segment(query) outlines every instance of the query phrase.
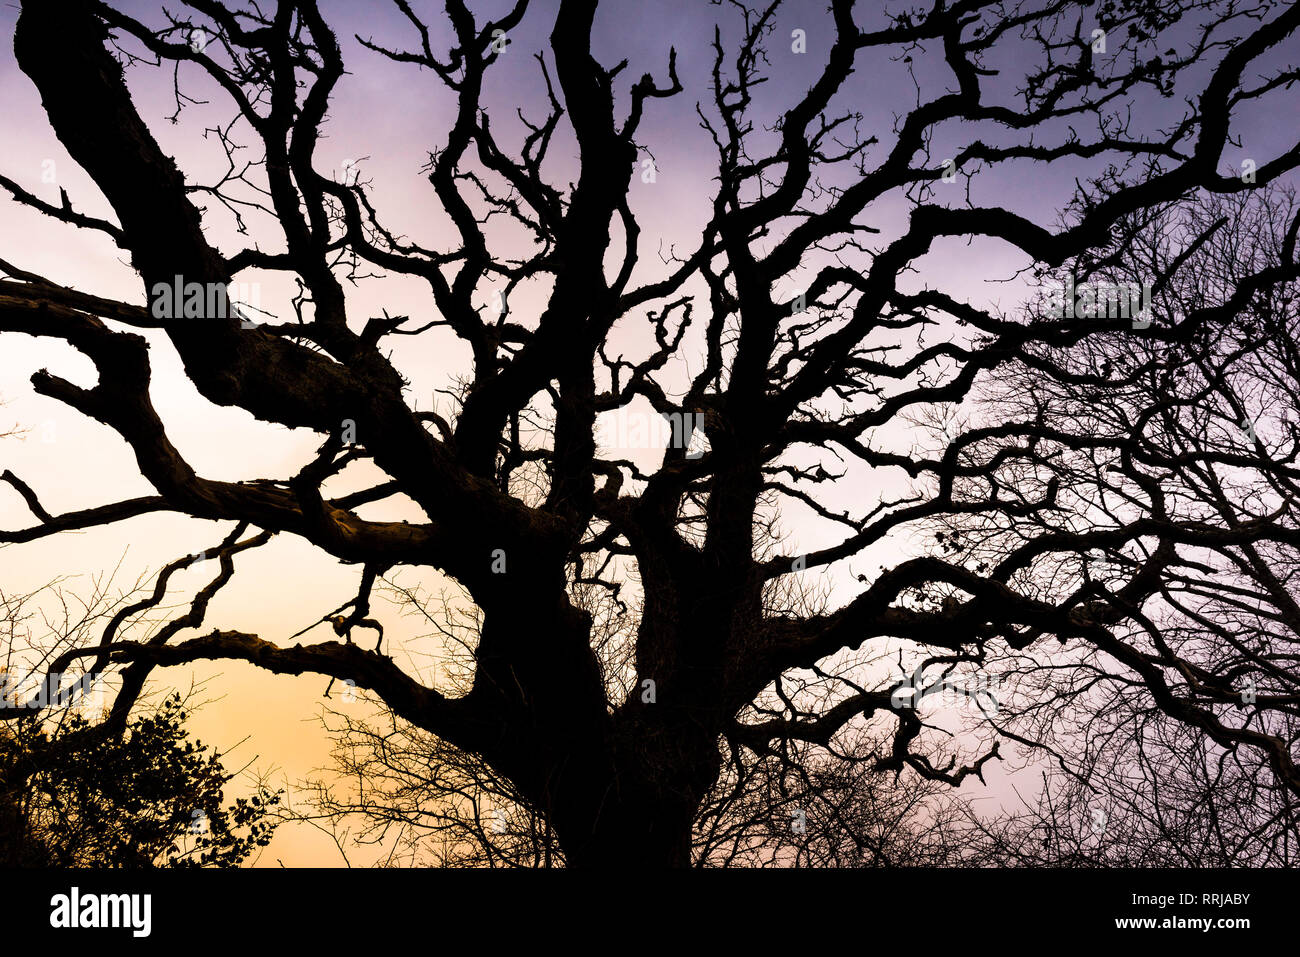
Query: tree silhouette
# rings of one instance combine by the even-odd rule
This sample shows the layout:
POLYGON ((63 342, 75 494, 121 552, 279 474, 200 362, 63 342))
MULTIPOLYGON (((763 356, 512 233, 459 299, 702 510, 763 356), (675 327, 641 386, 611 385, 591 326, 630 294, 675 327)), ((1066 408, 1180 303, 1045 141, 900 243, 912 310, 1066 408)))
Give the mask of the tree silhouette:
MULTIPOLYGON (((1084 519, 1096 546, 1038 568, 1036 588, 1059 594, 1062 581, 1120 604, 1125 581, 1144 565, 1159 581, 1107 640, 1046 660, 1022 653, 993 654, 988 664, 1020 688, 1016 706, 998 716, 1006 727, 1053 750, 1050 784, 1027 811, 985 835, 997 860, 1025 865, 1068 858, 1118 866, 1282 866, 1292 864, 1300 803, 1294 759, 1300 746, 1295 658, 1300 639, 1295 593, 1298 564, 1295 512, 1300 450, 1297 284, 1292 268, 1298 208, 1293 188, 1270 188, 1155 208, 1122 225, 1120 252, 1103 266, 1111 283, 1153 274, 1167 279, 1151 321, 1170 328, 1201 303, 1233 301, 1230 322, 1188 329, 1186 335, 1136 341, 1124 335, 1094 336, 1083 350, 1043 349, 1036 357, 1063 373, 1045 377, 1031 364, 1009 372, 993 400, 1003 409, 1021 400, 1045 421, 1040 480, 1053 476, 1068 490, 1067 513, 1084 519), (1105 817, 1105 841, 1092 831, 1092 810, 1105 817)), ((980 520, 964 524, 968 557, 999 550, 999 530, 980 520)), ((1053 530, 1043 525, 1016 531, 1028 537, 1053 530)))
POLYGON ((0 726, 0 859, 6 866, 132 868, 205 866, 233 868, 270 841, 275 825, 267 818, 281 798, 263 787, 226 807, 223 788, 232 778, 216 754, 190 739, 184 725, 186 713, 179 695, 172 695, 153 712, 132 720, 125 735, 104 741, 87 733, 93 725, 77 713, 66 713, 53 729, 46 729, 38 719, 0 726))
MULTIPOLYGON (((90 389, 40 370, 32 388, 117 430, 157 494, 51 516, 26 481, 7 475, 38 521, 0 538, 13 543, 164 510, 238 525, 221 546, 221 572, 181 623, 139 643, 113 634, 54 663, 124 668, 112 720, 122 723, 150 670, 210 659, 238 659, 281 674, 321 673, 371 690, 401 719, 482 760, 546 818, 571 866, 689 863, 696 813, 734 754, 770 761, 809 745, 835 758, 841 734, 868 723, 888 730, 871 766, 958 785, 1000 754, 949 754, 882 666, 901 639, 930 667, 976 669, 994 649, 1049 657, 1065 644, 1102 649, 1130 668, 1171 718, 1198 721, 1148 660, 1117 638, 1179 566, 1178 549, 1209 534, 1159 509, 1135 523, 1092 529, 1051 472, 1054 426, 1031 404, 971 405, 975 391, 1017 362, 1068 386, 1092 380, 1041 356, 1122 331, 1151 344, 1214 335, 1252 294, 1296 277, 1294 219, 1279 263, 1254 269, 1157 323, 1120 311, 1025 317, 979 306, 924 260, 978 238, 1005 249, 1010 272, 1080 263, 1085 280, 1126 240, 1123 225, 1199 192, 1231 194, 1267 186, 1300 164, 1300 145, 1233 165, 1234 119, 1288 93, 1300 6, 1270 2, 983 0, 867 11, 846 0, 801 15, 831 41, 811 84, 765 116, 774 49, 802 52, 775 29, 782 5, 717 4, 709 103, 681 111, 679 123, 702 124, 715 148, 715 193, 698 199, 709 215, 695 247, 649 257, 629 187, 655 169, 638 142, 646 117, 684 100, 677 55, 630 83, 593 53, 594 25, 617 10, 594 0, 559 0, 537 63, 543 118, 519 109, 519 143, 484 90, 524 23, 549 15, 520 0, 499 20, 479 20, 463 0, 448 0, 437 30, 405 0, 395 0, 414 45, 400 50, 358 37, 371 54, 432 73, 455 97, 455 118, 425 171, 454 234, 436 248, 394 234, 359 177, 327 175, 317 154, 327 109, 345 69, 340 44, 315 1, 283 0, 272 10, 199 0, 158 28, 97 0, 24 0, 13 47, 59 139, 113 207, 113 223, 0 180, 15 200, 114 240, 140 275, 141 299, 123 302, 67 288, 10 263, 0 287, 0 331, 64 340, 94 363, 99 381, 90 389), (233 555, 287 532, 362 570, 337 640, 294 646, 228 629, 176 641, 233 572, 233 555), (160 330, 206 400, 324 436, 318 455, 289 476, 235 484, 198 475, 170 439, 150 395, 151 349, 131 328, 160 330), (480 615, 468 693, 445 695, 350 638, 369 618, 375 581, 401 567, 437 568, 462 586, 480 615), (236 112, 220 142, 247 135, 259 154, 215 188, 194 185, 160 146, 128 91, 123 67, 151 63, 201 71, 236 112), (391 351, 433 329, 454 331, 473 361, 451 412, 419 411, 391 351), (636 405, 668 418, 674 435, 656 469, 600 453, 597 418, 636 405), (887 130, 863 136, 854 71, 893 58, 916 79, 915 106, 887 130), (424 282, 434 303, 425 316, 349 315, 349 286, 374 269, 424 282), (1013 169, 1051 191, 1047 172, 1090 170, 1052 204, 1064 221, 1044 226, 1005 196, 977 205, 980 179, 1013 169), (301 285, 294 321, 257 322, 212 293, 258 271, 285 274, 301 285), (629 617, 624 673, 611 672, 578 589, 605 589, 629 617), (275 227, 259 244, 225 253, 210 241, 202 196, 275 227), (977 518, 1004 534, 970 562, 965 539, 904 548, 910 530, 977 518), (1149 555, 1119 566, 1103 592, 1066 568, 1088 549, 1137 552, 1155 539, 1149 555), (325 485, 358 460, 385 474, 372 488, 336 496, 325 485), (410 523, 363 518, 366 505, 405 495, 426 517, 410 523), (808 525, 803 549, 784 548, 777 520, 795 514, 808 525), (628 359, 615 328, 637 327, 650 346, 628 359), (809 576, 837 584, 822 607, 803 601, 809 576), (575 148, 571 170, 554 153, 561 141, 575 148), (261 191, 241 206, 234 179, 261 191)), ((1241 745, 1270 751, 1286 787, 1300 788, 1284 742, 1256 730, 1241 745)), ((1229 532, 1239 539, 1297 534, 1289 508, 1229 532)), ((1159 295, 1169 268, 1142 277, 1159 295)))

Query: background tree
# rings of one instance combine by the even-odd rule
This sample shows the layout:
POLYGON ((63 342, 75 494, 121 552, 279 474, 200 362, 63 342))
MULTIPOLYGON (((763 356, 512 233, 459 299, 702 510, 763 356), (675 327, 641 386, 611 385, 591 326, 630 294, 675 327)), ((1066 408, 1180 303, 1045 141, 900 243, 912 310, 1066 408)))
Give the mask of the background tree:
POLYGON ((218 755, 190 738, 184 726, 186 714, 179 695, 170 696, 153 712, 134 719, 120 738, 96 739, 84 733, 92 726, 83 715, 68 711, 51 731, 43 721, 18 721, 0 725, 0 809, 5 825, 0 832, 0 861, 8 866, 124 868, 195 866, 235 867, 269 842, 275 826, 268 814, 280 802, 280 795, 259 786, 251 796, 225 804, 223 788, 236 776, 226 771, 218 755))
POLYGON ((182 627, 173 619, 154 624, 135 617, 158 608, 174 568, 162 572, 159 587, 142 596, 139 586, 116 593, 110 576, 100 576, 79 599, 61 580, 31 594, 0 594, 0 862, 13 867, 92 867, 237 866, 270 840, 280 796, 257 781, 248 796, 225 802, 225 788, 245 770, 227 771, 219 755, 192 738, 185 724, 194 706, 194 692, 133 700, 134 715, 127 715, 110 699, 115 681, 109 673, 61 672, 50 665, 62 652, 92 642, 96 636, 120 634, 151 623, 162 633, 182 627))
MULTIPOLYGON (((1034 359, 1060 375, 1023 363, 989 399, 1001 409, 1019 403, 1041 417, 1039 481, 1057 481, 1070 497, 1060 502, 1081 535, 1079 551, 1040 573, 1036 586, 1046 600, 1062 600, 1068 587, 1127 609, 1129 621, 1111 630, 1112 640, 1043 661, 1026 654, 995 655, 989 663, 1017 688, 1020 707, 1000 716, 1021 740, 1039 742, 1050 756, 1050 778, 1027 810, 987 830, 985 846, 1004 863, 1062 859, 1123 866, 1286 866, 1294 863, 1300 791, 1293 758, 1300 749, 1296 532, 1300 391, 1300 290, 1293 268, 1298 223, 1294 189, 1276 188, 1165 206, 1124 222, 1112 250, 1079 269, 1112 284, 1160 276, 1164 293, 1150 320, 1172 334, 1150 340, 1119 333, 1094 337, 1082 348, 1041 350, 1034 359), (1151 592, 1125 595, 1125 583, 1143 567, 1159 579, 1151 592), (1223 303, 1221 323, 1195 322, 1201 303, 1223 303)), ((1016 527, 964 522, 962 552, 971 559, 1002 553, 1001 537, 1062 533, 1034 515, 1016 527)))
MULTIPOLYGON (((1300 163, 1300 143, 1257 161, 1249 179, 1222 170, 1235 116, 1287 100, 1300 7, 1270 2, 967 2, 869 12, 839 0, 817 22, 834 37, 815 81, 767 116, 757 106, 779 4, 719 6, 710 105, 683 119, 704 124, 716 147, 717 187, 698 246, 656 267, 642 261, 643 239, 629 194, 645 114, 684 91, 672 50, 662 82, 648 74, 626 85, 591 53, 597 0, 560 0, 540 62, 543 117, 524 122, 513 149, 485 99, 485 79, 530 10, 527 0, 481 23, 461 0, 445 3, 453 44, 445 54, 411 4, 398 2, 415 48, 394 51, 358 37, 373 53, 429 70, 456 98, 456 118, 425 172, 456 234, 438 247, 393 235, 361 182, 337 182, 317 166, 323 119, 345 67, 337 40, 315 1, 283 0, 272 11, 200 0, 153 26, 99 0, 27 0, 13 46, 60 140, 111 203, 117 222, 95 219, 0 180, 16 200, 115 240, 141 277, 141 301, 117 301, 70 289, 13 265, 0 288, 0 330, 63 340, 92 360, 100 378, 91 389, 42 370, 32 387, 117 430, 158 494, 55 517, 25 492, 38 524, 3 536, 17 542, 160 510, 237 524, 222 548, 241 550, 287 532, 362 570, 336 641, 288 646, 230 629, 172 642, 179 628, 142 643, 110 635, 55 662, 123 666, 118 721, 152 669, 211 659, 240 659, 283 674, 322 673, 375 692, 398 717, 481 760, 546 817, 570 865, 687 864, 699 807, 719 782, 728 748, 767 758, 800 741, 835 757, 839 736, 883 727, 873 766, 957 785, 1000 755, 996 744, 969 754, 918 710, 895 702, 898 679, 880 673, 904 641, 906 663, 977 670, 993 649, 1052 656, 1063 641, 1101 650, 1132 670, 1167 716, 1220 734, 1123 635, 1170 580, 1179 543, 1206 535, 1157 509, 1139 523, 1093 530, 1050 469, 1039 410, 1011 404, 958 428, 973 389, 1018 361, 1062 383, 1087 381, 1036 354, 1132 326, 1131 317, 1068 316, 1036 322, 982 308, 921 272, 923 258, 957 239, 1006 243, 1021 264, 1053 268, 1110 254, 1124 222, 1201 192, 1232 194, 1268 185, 1300 163), (192 186, 158 144, 128 91, 123 69, 151 62, 203 71, 236 111, 222 144, 247 137, 261 156, 240 175, 262 192, 248 215, 275 236, 227 253, 212 245, 192 186), (239 484, 200 476, 169 439, 149 392, 150 351, 131 327, 160 329, 204 398, 325 437, 318 455, 289 476, 239 484), (436 568, 459 583, 480 614, 471 690, 457 697, 427 686, 350 637, 368 619, 374 582, 400 566, 436 568), (253 269, 287 274, 302 285, 294 321, 257 324, 205 305, 183 320, 154 309, 176 279, 218 289, 253 269), (452 414, 417 410, 387 349, 434 327, 454 330, 473 358, 452 414), (701 416, 702 443, 675 442, 655 471, 596 454, 597 416, 638 402, 670 417, 701 416), (975 205, 981 180, 1002 169, 1049 170, 1096 162, 1054 229, 1003 203, 975 205), (862 63, 892 57, 933 70, 893 129, 863 138, 849 78, 862 63), (632 688, 613 695, 577 587, 636 590, 632 688), (434 305, 424 317, 349 316, 346 286, 372 268, 423 280, 434 305), (1006 532, 972 565, 959 542, 906 550, 907 533, 947 516, 984 517, 1006 532), (771 611, 770 592, 797 575, 837 576, 836 602, 825 612, 771 611), (1084 550, 1154 542, 1151 552, 1121 567, 1103 591, 1069 570, 1084 550), (762 545, 782 515, 799 515, 818 528, 784 555, 762 545), (404 494, 426 517, 411 523, 366 519, 363 506, 404 494), (356 461, 376 466, 383 481, 347 494, 327 487, 356 461), (637 358, 611 351, 615 324, 637 324, 653 344, 637 358), (945 423, 936 449, 919 446, 912 427, 945 423), (576 169, 555 171, 558 141, 575 146, 576 169), (528 288, 543 305, 525 316, 510 306, 528 288), (1134 112, 1166 100, 1153 124, 1135 125, 1134 112), (212 43, 185 42, 202 23, 212 43)), ((1139 330, 1150 341, 1216 334, 1246 297, 1296 275, 1293 241, 1278 266, 1250 272, 1173 323, 1139 330)), ((1274 735, 1238 728, 1231 740, 1266 752, 1290 787, 1295 769, 1274 735)), ((1272 538, 1293 534, 1289 513, 1268 514, 1272 538)), ((1259 541, 1257 525, 1221 534, 1259 541)), ((1192 676, 1223 697, 1229 685, 1192 676)))

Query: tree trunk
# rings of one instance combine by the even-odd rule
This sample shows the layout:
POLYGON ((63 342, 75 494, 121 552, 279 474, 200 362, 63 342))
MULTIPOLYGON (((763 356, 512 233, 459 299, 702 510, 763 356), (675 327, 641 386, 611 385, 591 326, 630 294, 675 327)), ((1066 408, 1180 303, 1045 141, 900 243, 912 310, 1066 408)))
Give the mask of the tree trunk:
POLYGON ((612 799, 596 806, 594 818, 564 829, 557 827, 568 867, 577 868, 612 869, 633 867, 684 868, 691 866, 692 829, 695 807, 685 807, 685 802, 661 803, 653 798, 630 796, 622 801, 612 799))

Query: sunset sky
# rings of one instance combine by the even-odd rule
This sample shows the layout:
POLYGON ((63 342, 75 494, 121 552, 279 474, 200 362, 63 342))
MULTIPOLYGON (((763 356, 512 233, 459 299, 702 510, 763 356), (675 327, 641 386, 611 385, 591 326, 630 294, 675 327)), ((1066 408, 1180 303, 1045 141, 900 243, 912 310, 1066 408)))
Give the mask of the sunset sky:
MULTIPOLYGON (((453 233, 420 169, 446 136, 454 102, 435 76, 362 48, 354 33, 389 48, 413 48, 415 32, 390 2, 322 0, 322 11, 337 33, 350 72, 337 86, 318 157, 337 173, 354 161, 385 224, 430 248, 446 248, 453 233)), ((605 64, 630 61, 616 83, 625 110, 629 85, 647 71, 664 80, 670 47, 675 47, 684 94, 650 102, 638 139, 655 166, 653 183, 633 174, 632 198, 642 231, 640 281, 662 272, 659 250, 689 249, 710 213, 716 152, 693 109, 699 101, 709 113, 713 23, 735 40, 736 16, 703 0, 624 1, 603 5, 597 17, 596 55, 605 64)), ((0 464, 30 484, 53 515, 151 493, 124 441, 110 429, 32 391, 30 376, 44 367, 84 385, 95 381, 91 363, 63 343, 0 334, 0 433, 17 424, 26 434, 0 439, 0 464)), ((285 678, 234 662, 155 671, 149 688, 159 694, 200 681, 207 704, 191 720, 196 736, 223 751, 242 741, 225 763, 272 771, 275 782, 291 785, 327 763, 330 740, 318 726, 327 677, 285 678)), ((87 597, 97 577, 112 575, 113 590, 128 589, 173 559, 214 546, 233 526, 161 514, 0 548, 0 590, 18 595, 60 578, 66 595, 87 597)), ((310 459, 323 437, 256 421, 245 411, 210 405, 190 384, 163 333, 147 330, 153 366, 152 396, 172 439, 199 474, 216 479, 284 478, 310 459)), ((237 575, 210 606, 203 631, 228 628, 282 641, 355 595, 361 568, 341 564, 291 535, 281 534, 270 545, 236 556, 237 575)), ((6 197, 0 199, 0 258, 59 283, 143 306, 147 298, 139 277, 105 235, 56 223, 6 197)), ((0 171, 43 199, 57 203, 62 187, 80 212, 113 219, 108 202, 62 148, 45 118, 37 92, 6 43, 0 53, 0 139, 5 145, 0 171)), ((175 125, 171 71, 137 64, 127 74, 137 107, 192 183, 214 183, 227 163, 211 129, 235 115, 219 89, 194 69, 181 69, 183 91, 204 103, 188 105, 175 125)), ((862 55, 837 104, 862 113, 858 135, 881 137, 867 162, 878 161, 889 150, 895 118, 953 83, 940 59, 891 60, 862 55)), ((996 243, 937 242, 909 283, 937 286, 978 306, 1013 310, 1033 292, 1017 274, 1027 259, 996 243)), ((769 43, 770 82, 758 89, 753 114, 771 120, 803 93, 824 63, 832 32, 823 0, 800 0, 781 12, 769 43), (791 52, 794 30, 807 31, 807 53, 791 52)), ((516 145, 522 129, 514 110, 541 119, 546 102, 535 53, 546 49, 557 1, 537 0, 489 76, 488 105, 497 139, 516 145)), ((1099 172, 1095 161, 1042 166, 1008 163, 976 176, 969 189, 975 205, 1003 205, 1053 226, 1079 178, 1099 172)), ((411 383, 410 400, 420 409, 432 408, 468 369, 468 351, 447 329, 395 340, 393 360, 411 383)), ((443 644, 420 620, 377 596, 371 610, 386 625, 385 649, 411 672, 437 685, 443 644)), ((381 312, 433 317, 432 298, 422 281, 382 276, 348 288, 352 327, 381 312)), ((285 826, 259 859, 259 866, 341 864, 331 840, 306 826, 285 826)), ((258 241, 267 250, 281 246, 273 222, 259 212, 249 215, 249 237, 238 236, 228 210, 206 200, 208 236, 225 255, 258 241)), ((1255 110, 1259 123, 1233 130, 1242 145, 1223 165, 1270 157, 1291 145, 1296 126, 1255 110)), ((864 511, 898 487, 898 475, 857 475, 830 504, 864 511)), ((260 307, 285 320, 294 286, 286 278, 247 271, 239 280, 260 283, 260 307)), ((885 242, 905 225, 908 204, 895 194, 864 217, 885 242)), ((1182 103, 1156 98, 1138 102, 1134 129, 1152 131, 1177 119, 1182 103)), ((16 491, 0 484, 0 528, 26 528, 34 520, 16 491)), ((547 167, 553 183, 574 179, 576 150, 564 132, 547 167)), ((977 136, 996 141, 998 130, 946 126, 947 141, 931 145, 936 161, 977 136)), ((430 25, 436 54, 453 43, 439 3, 414 3, 430 25)), ((212 566, 200 564, 175 577, 172 601, 180 604, 209 579, 212 566)), ((423 520, 420 509, 400 498, 362 509, 369 518, 423 520)), ((793 513, 785 525, 802 548, 824 543, 827 533, 793 513)), ((407 568, 393 573, 404 584, 457 591, 433 570, 407 568)), ((645 322, 624 321, 613 338, 632 355, 648 342, 645 322)), ((122 0, 114 5, 145 22, 161 24, 156 1, 122 0)), ((376 472, 356 467, 332 488, 361 488, 376 472)), ((540 308, 537 292, 522 291, 510 305, 524 316, 540 308)), ((0 4, 0 32, 11 38, 18 8, 0 4)), ((864 29, 881 19, 877 3, 863 3, 856 19, 864 29)), ((475 2, 479 20, 505 12, 511 2, 475 2)), ((850 595, 848 568, 836 570, 837 600, 850 595)), ((684 351, 681 372, 698 368, 700 354, 684 351)), ((905 537, 892 544, 893 557, 916 549, 905 537)), ((994 771, 989 793, 999 799, 1008 793, 994 771)), ((42 621, 28 622, 34 643, 47 633, 42 621)), ((333 638, 323 625, 301 641, 333 638)), ((360 849, 352 862, 367 863, 376 852, 360 849)), ((637 451, 652 466, 657 449, 637 451)), ((897 447, 907 450, 910 436, 897 434, 897 447)))

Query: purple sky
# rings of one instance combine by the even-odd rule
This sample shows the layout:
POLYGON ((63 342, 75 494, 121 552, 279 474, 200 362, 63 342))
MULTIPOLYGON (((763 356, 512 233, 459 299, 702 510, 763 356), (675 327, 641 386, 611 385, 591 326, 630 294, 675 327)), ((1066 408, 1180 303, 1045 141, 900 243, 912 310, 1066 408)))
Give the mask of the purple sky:
MULTIPOLYGON (((365 51, 353 34, 391 48, 414 48, 415 32, 390 3, 325 0, 320 7, 337 32, 350 73, 338 84, 317 163, 322 172, 356 159, 384 223, 429 248, 446 248, 454 236, 419 168, 445 138, 454 101, 433 74, 365 51)), ((710 211, 716 153, 694 110, 700 100, 709 111, 712 26, 721 21, 733 41, 738 20, 724 4, 622 0, 604 5, 596 20, 596 55, 605 64, 630 61, 617 86, 625 110, 628 85, 646 71, 664 81, 670 47, 676 47, 684 94, 650 103, 637 140, 655 159, 655 183, 633 177, 632 202, 643 229, 640 282, 660 272, 657 249, 690 249, 710 211)), ((0 467, 11 468, 36 488, 50 512, 92 506, 148 492, 124 444, 113 432, 33 393, 27 379, 44 365, 81 383, 94 376, 89 363, 66 346, 9 335, 0 338, 0 427, 15 421, 32 430, 25 440, 2 440, 0 467)), ((328 742, 312 723, 326 679, 288 680, 234 664, 194 670, 222 700, 201 711, 194 723, 201 737, 223 747, 249 737, 230 762, 277 766, 292 781, 324 761, 328 742)), ((147 516, 116 526, 0 549, 0 587, 18 593, 67 574, 69 592, 88 594, 94 574, 120 566, 114 584, 122 588, 169 559, 213 545, 228 527, 167 516, 147 516)), ((256 423, 244 412, 209 406, 189 385, 161 336, 153 333, 154 399, 176 443, 203 475, 231 479, 284 475, 314 451, 319 437, 256 423)), ((283 535, 274 545, 238 559, 241 573, 210 609, 208 624, 285 638, 352 595, 356 572, 283 535)), ((60 283, 133 302, 145 301, 139 280, 104 236, 66 227, 3 199, 0 256, 60 283)), ((80 211, 112 218, 109 206, 52 135, 33 84, 19 71, 8 42, 0 53, 0 138, 6 145, 1 171, 48 201, 64 187, 80 211)), ((896 49, 864 53, 830 111, 860 111, 859 133, 880 138, 867 162, 881 160, 892 146, 896 118, 954 85, 952 74, 935 55, 916 52, 910 65, 896 49)), ((187 108, 175 126, 165 119, 174 109, 170 72, 138 65, 127 74, 139 109, 194 183, 218 177, 226 164, 216 141, 202 132, 234 115, 217 88, 194 69, 181 72, 187 94, 211 102, 187 108)), ((805 91, 823 66, 833 31, 824 0, 800 0, 779 13, 769 45, 769 83, 757 89, 752 116, 769 123, 805 91), (807 53, 791 52, 793 30, 807 31, 807 53)), ((1028 260, 1000 243, 938 242, 908 282, 935 285, 978 306, 1012 309, 1030 293, 1023 284, 1007 282, 1028 260)), ((499 142, 517 145, 522 129, 514 110, 540 120, 546 107, 535 53, 545 49, 557 1, 538 0, 490 76, 485 99, 499 142)), ((1020 161, 980 172, 969 185, 975 205, 1003 205, 1052 226, 1079 179, 1101 170, 1097 160, 1043 166, 1020 161)), ((466 350, 443 331, 405 344, 397 359, 423 409, 465 369, 466 350)), ((1224 154, 1224 171, 1249 157, 1261 162, 1292 145, 1297 127, 1293 101, 1289 112, 1257 107, 1232 132, 1242 145, 1224 154)), ((428 316, 433 301, 422 283, 392 277, 368 281, 350 294, 349 319, 358 323, 381 310, 428 316)), ((440 645, 414 620, 387 612, 394 655, 431 681, 440 645)), ((261 863, 333 863, 329 842, 309 831, 283 829, 261 863)), ((1167 99, 1145 95, 1134 106, 1133 132, 1152 136, 1182 115, 1182 95, 1167 99)), ((931 149, 935 164, 972 139, 1002 142, 1003 130, 953 122, 940 130, 931 149)), ((902 196, 889 196, 858 219, 881 230, 882 243, 905 226, 908 207, 902 196)), ((1010 104, 1028 47, 1019 44, 991 64, 1005 72, 990 84, 990 97, 1010 104)), ((222 253, 231 254, 250 240, 236 235, 231 216, 211 202, 205 222, 222 253)), ((566 132, 555 143, 547 171, 558 184, 573 178, 576 149, 566 132)), ((0 487, 0 524, 15 529, 31 521, 18 495, 0 487)), ((839 489, 842 500, 865 511, 889 484, 875 481, 839 489)), ((436 3, 415 3, 432 27, 434 52, 444 53, 451 37, 436 3)), ((293 285, 259 276, 263 307, 283 312, 293 285)), ((632 351, 646 341, 645 324, 621 322, 613 342, 632 351)), ((156 2, 123 0, 115 5, 147 23, 162 23, 156 2)), ((253 215, 250 234, 267 248, 278 247, 272 224, 253 215)), ((865 30, 883 25, 882 4, 863 3, 856 19, 865 30)), ((964 180, 936 188, 935 201, 963 202, 964 180)), ((371 508, 369 517, 415 518, 418 514, 398 504, 371 508)), ((436 590, 449 586, 437 574, 408 571, 404 579, 436 590)), ((793 518, 793 532, 806 545, 817 544, 824 533, 793 518)), ((505 12, 510 2, 472 3, 479 20, 505 12)), ((11 37, 18 8, 0 4, 0 32, 11 37)), ((188 672, 159 673, 153 686, 189 683, 188 672)), ((525 313, 541 300, 524 294, 511 305, 525 313)), ((1193 86, 1214 66, 1208 61, 1185 80, 1193 86)), ((202 573, 190 571, 179 583, 194 588, 202 573)), ((687 352, 682 369, 696 370, 700 359, 687 352)))

